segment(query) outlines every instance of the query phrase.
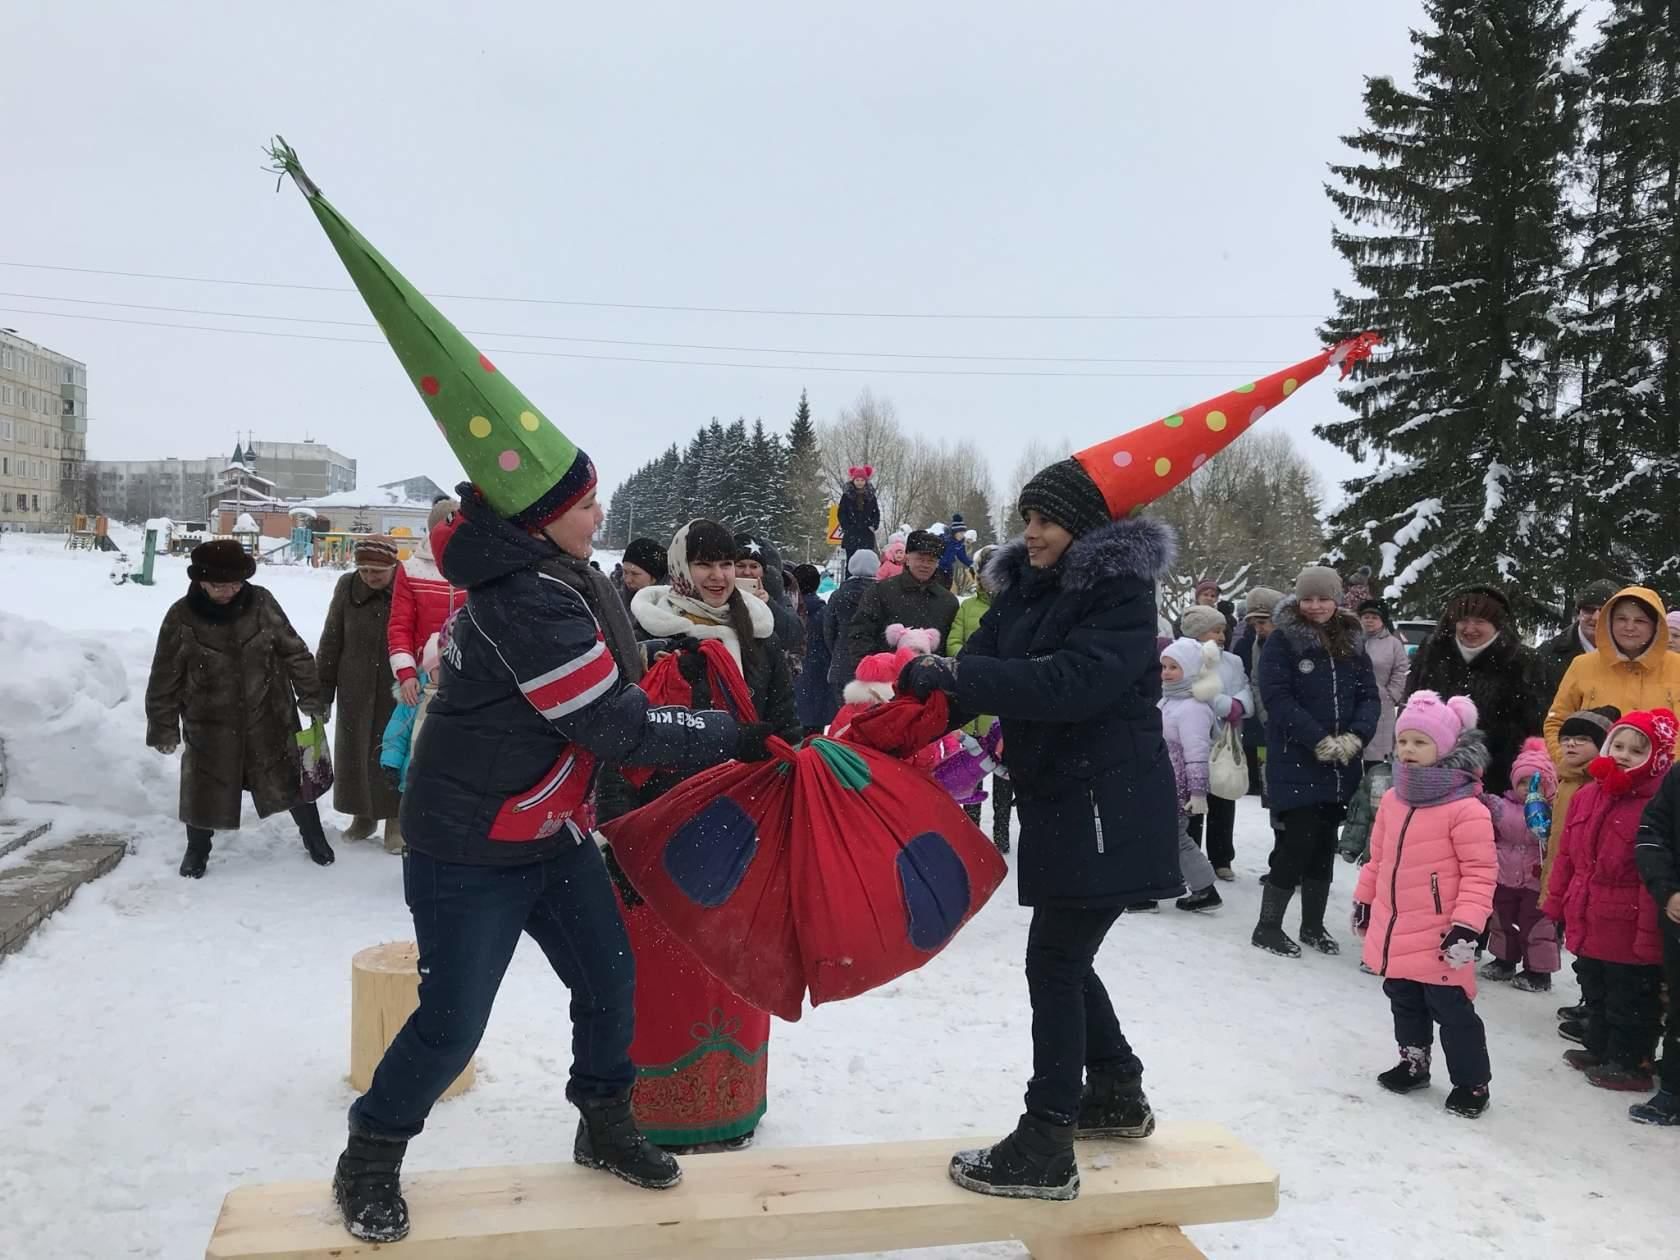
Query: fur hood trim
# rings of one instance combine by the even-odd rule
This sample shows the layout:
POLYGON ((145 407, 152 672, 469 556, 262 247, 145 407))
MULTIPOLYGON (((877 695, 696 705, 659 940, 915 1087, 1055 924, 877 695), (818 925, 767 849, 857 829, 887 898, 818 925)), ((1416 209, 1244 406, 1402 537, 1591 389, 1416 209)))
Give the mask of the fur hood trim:
MULTIPOLYGON (((1059 565, 1061 589, 1074 592, 1090 589, 1102 581, 1117 577, 1137 577, 1154 584, 1169 574, 1176 560, 1177 541, 1172 527, 1146 516, 1116 521, 1081 536, 1070 545, 1059 565)), ((1014 586, 1030 568, 1024 540, 1018 538, 997 548, 985 567, 984 576, 999 595, 1014 586)))
POLYGON ((895 685, 890 683, 869 683, 854 679, 845 686, 842 693, 844 701, 848 704, 886 704, 894 699, 895 685))
POLYGON ((1482 730, 1472 728, 1462 732, 1454 748, 1436 763, 1442 769, 1468 771, 1480 780, 1491 762, 1491 755, 1482 730))
MULTIPOLYGON (((668 639, 686 636, 699 640, 716 640, 725 644, 739 669, 742 665, 740 645, 734 627, 726 622, 718 623, 692 620, 673 603, 670 586, 653 586, 637 591, 631 602, 631 616, 649 634, 656 638, 668 639)), ((749 611, 756 641, 770 639, 774 633, 774 615, 767 603, 747 594, 742 600, 749 611)))
MULTIPOLYGON (((1274 632, 1284 633, 1298 654, 1322 645, 1316 632, 1299 611, 1297 597, 1289 595, 1279 602, 1273 613, 1274 632)), ((1356 654, 1364 652, 1367 638, 1358 616, 1346 608, 1338 608, 1336 615, 1350 631, 1356 654)))

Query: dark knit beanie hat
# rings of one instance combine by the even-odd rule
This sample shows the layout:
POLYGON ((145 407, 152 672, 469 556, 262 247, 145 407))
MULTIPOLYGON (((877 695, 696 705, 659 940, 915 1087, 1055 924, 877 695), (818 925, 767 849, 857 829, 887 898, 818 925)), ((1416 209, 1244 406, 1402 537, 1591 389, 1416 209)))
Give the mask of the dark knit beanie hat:
POLYGON ((626 548, 622 557, 624 563, 633 564, 645 571, 658 583, 665 583, 668 573, 666 549, 651 539, 643 537, 632 540, 626 548))
POLYGON ((1595 746, 1601 748, 1611 729, 1622 717, 1621 711, 1612 705, 1575 712, 1564 720, 1559 730, 1559 738, 1583 738, 1591 740, 1595 746))
POLYGON ((1359 615, 1370 613, 1377 615, 1388 629, 1393 630, 1393 620, 1391 612, 1386 603, 1379 599, 1372 598, 1361 601, 1356 610, 1359 615))
POLYGON ((1033 511, 1077 537, 1109 523, 1111 518, 1101 490, 1077 460, 1070 458, 1052 464, 1035 474, 1022 488, 1018 501, 1018 510, 1023 519, 1033 511))
POLYGON ((230 539, 217 539, 200 544, 191 551, 188 574, 189 580, 221 583, 249 580, 255 573, 255 561, 240 544, 230 539))
POLYGON ((1589 583, 1582 587, 1576 599, 1576 609, 1601 608, 1611 601, 1621 588, 1616 582, 1604 578, 1589 583))
POLYGON ((944 541, 939 535, 927 530, 914 530, 905 541, 905 555, 916 554, 942 556, 944 549, 944 541))
POLYGON ((806 595, 813 595, 817 593, 821 584, 821 572, 816 566, 808 563, 803 563, 792 569, 792 575, 797 584, 800 593, 806 595))

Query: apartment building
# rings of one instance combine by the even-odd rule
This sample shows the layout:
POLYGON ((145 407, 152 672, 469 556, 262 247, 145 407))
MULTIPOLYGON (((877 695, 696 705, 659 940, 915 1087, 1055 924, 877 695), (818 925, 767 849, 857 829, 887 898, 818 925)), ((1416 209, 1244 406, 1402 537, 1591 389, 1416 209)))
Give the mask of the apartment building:
POLYGON ((86 364, 16 335, 14 330, 0 328, 0 530, 33 532, 69 530, 73 514, 84 510, 87 421, 86 364))

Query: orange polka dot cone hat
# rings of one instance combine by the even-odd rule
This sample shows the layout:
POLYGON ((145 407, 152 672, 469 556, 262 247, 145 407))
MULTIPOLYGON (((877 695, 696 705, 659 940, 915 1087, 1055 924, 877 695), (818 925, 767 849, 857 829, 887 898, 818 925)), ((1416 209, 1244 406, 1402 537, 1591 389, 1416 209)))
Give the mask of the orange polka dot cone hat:
POLYGON ((1366 331, 1302 362, 1085 449, 1037 474, 1021 491, 1020 512, 1036 511, 1077 535, 1110 521, 1134 515, 1181 483, 1307 382, 1335 363, 1343 377, 1382 340, 1378 334, 1366 331))
POLYGON ((561 431, 331 205, 301 167, 295 151, 278 136, 269 149, 276 172, 291 178, 308 202, 408 376, 469 477, 493 510, 523 527, 538 528, 567 511, 594 487, 597 478, 591 460, 561 431))

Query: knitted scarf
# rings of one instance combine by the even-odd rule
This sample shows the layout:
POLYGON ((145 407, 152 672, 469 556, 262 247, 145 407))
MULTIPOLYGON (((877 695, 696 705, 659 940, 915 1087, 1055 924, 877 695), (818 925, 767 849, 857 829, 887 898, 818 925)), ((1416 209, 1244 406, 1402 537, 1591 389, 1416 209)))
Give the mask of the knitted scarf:
POLYGON ((1410 807, 1419 808, 1472 797, 1480 793, 1483 776, 1490 761, 1484 734, 1474 728, 1462 732, 1454 748, 1431 767, 1415 766, 1396 761, 1393 786, 1400 799, 1410 807))

